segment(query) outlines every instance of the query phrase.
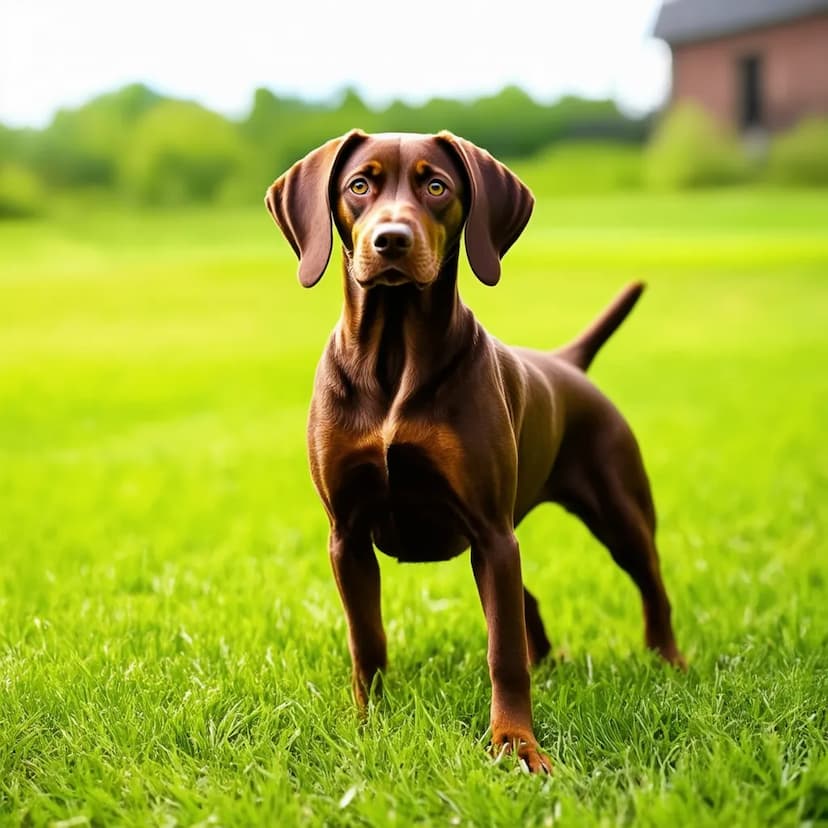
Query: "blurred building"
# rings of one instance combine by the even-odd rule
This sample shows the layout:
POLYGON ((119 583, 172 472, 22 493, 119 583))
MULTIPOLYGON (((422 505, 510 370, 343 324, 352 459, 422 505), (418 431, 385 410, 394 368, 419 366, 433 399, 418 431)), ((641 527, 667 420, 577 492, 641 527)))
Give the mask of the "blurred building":
POLYGON ((661 7, 654 34, 668 43, 672 51, 672 99, 674 103, 691 100, 700 104, 721 122, 743 131, 785 129, 806 115, 828 115, 828 0, 667 0, 661 7))

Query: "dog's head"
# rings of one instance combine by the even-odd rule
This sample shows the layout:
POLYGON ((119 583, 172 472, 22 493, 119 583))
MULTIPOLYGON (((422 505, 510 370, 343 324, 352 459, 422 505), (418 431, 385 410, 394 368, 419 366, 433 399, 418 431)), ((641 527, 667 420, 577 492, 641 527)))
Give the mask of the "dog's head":
POLYGON ((321 278, 330 257, 332 245, 331 218, 335 223, 347 255, 351 275, 364 289, 377 285, 415 284, 422 288, 437 280, 446 257, 456 249, 464 226, 466 250, 472 270, 483 283, 494 286, 500 278, 500 260, 528 223, 534 202, 530 191, 513 173, 476 145, 444 131, 436 135, 396 134, 367 135, 360 131, 353 131, 310 152, 271 185, 264 202, 299 258, 299 279, 304 286, 311 287, 321 278))

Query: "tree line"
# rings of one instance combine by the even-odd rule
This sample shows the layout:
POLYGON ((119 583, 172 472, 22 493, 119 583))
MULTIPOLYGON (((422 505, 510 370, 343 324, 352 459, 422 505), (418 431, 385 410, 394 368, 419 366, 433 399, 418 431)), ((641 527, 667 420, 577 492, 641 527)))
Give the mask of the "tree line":
POLYGON ((241 202, 259 198, 266 184, 313 147, 356 126, 370 132, 396 131, 433 132, 446 128, 489 149, 495 156, 512 159, 529 156, 555 143, 589 138, 634 143, 644 141, 650 124, 646 118, 634 119, 621 113, 614 102, 567 97, 549 105, 536 101, 519 88, 509 86, 497 94, 467 101, 436 98, 417 106, 397 101, 383 108, 371 108, 351 89, 329 102, 312 102, 276 94, 262 87, 255 92, 249 114, 238 120, 229 119, 194 102, 164 96, 142 84, 134 84, 98 97, 75 109, 62 109, 44 129, 14 129, 0 125, 0 173, 8 183, 15 179, 21 188, 48 187, 49 192, 72 191, 105 192, 136 203, 169 204, 217 200, 241 202))

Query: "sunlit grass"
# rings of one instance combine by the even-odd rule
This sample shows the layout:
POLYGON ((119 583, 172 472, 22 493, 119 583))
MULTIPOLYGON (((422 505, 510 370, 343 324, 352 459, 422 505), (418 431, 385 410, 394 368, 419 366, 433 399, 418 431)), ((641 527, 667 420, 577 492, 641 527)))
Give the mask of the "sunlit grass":
POLYGON ((788 825, 828 818, 826 509, 828 460, 824 431, 828 402, 828 201, 814 194, 741 192, 654 197, 638 194, 553 200, 527 171, 539 197, 535 219, 505 261, 502 285, 487 290, 462 273, 462 293, 491 331, 506 341, 552 347, 581 329, 630 278, 647 279, 649 292, 594 365, 594 377, 628 416, 642 444, 660 512, 660 546, 680 641, 693 666, 686 677, 662 668, 643 653, 636 591, 579 524, 550 508, 531 516, 520 530, 526 581, 538 597, 550 634, 569 660, 535 673, 535 729, 557 766, 552 780, 525 778, 511 765, 493 768, 484 751, 489 697, 483 622, 467 559, 431 566, 401 566, 383 559, 384 605, 391 662, 387 696, 361 730, 351 709, 343 618, 325 553, 326 521, 307 477, 303 426, 316 358, 339 311, 340 278, 335 266, 318 288, 304 292, 295 280, 295 262, 263 208, 240 211, 199 210, 142 216, 67 211, 51 222, 0 224, 0 814, 9 824, 88 819, 92 824, 532 824, 788 825))

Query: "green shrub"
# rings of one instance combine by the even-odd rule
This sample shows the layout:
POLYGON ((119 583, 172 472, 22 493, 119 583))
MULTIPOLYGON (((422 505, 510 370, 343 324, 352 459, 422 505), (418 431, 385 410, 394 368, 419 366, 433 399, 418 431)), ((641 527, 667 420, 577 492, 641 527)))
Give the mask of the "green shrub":
POLYGON ((771 145, 768 170, 769 179, 778 183, 787 185, 828 186, 828 119, 811 118, 803 121, 792 130, 775 138, 771 145))
POLYGON ((43 212, 45 201, 44 189, 39 179, 29 170, 22 166, 15 164, 0 164, 0 219, 7 218, 15 218, 35 216, 43 212))
POLYGON ((140 201, 153 204, 175 204, 212 199, 219 193, 226 180, 243 166, 246 154, 245 144, 235 125, 218 115, 194 103, 173 100, 160 103, 139 120, 133 131, 123 159, 120 178, 125 190, 140 201))
POLYGON ((645 153, 645 180, 655 189, 680 189, 726 185, 745 181, 750 175, 751 167, 736 138, 723 130, 698 105, 682 104, 669 112, 658 126, 645 153))
POLYGON ((639 146, 608 142, 568 142, 554 145, 539 155, 529 160, 515 162, 510 164, 535 193, 549 195, 606 192, 635 189, 642 185, 642 153, 639 146))

